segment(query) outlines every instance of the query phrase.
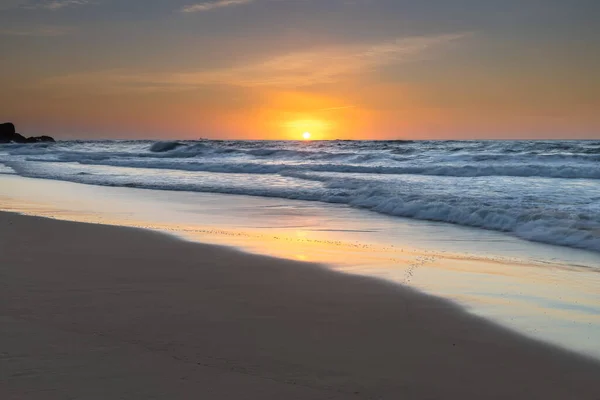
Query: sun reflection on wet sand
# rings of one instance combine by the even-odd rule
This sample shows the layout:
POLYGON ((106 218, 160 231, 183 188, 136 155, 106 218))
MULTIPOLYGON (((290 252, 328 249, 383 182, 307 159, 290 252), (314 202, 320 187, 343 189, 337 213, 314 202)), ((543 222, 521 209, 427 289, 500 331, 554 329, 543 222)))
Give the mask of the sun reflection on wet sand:
MULTIPOLYGON (((160 198, 164 193, 149 191, 133 192, 128 189, 90 187, 74 184, 0 177, 11 185, 0 185, 0 209, 67 220, 136 227, 161 231, 189 240, 238 248, 250 252, 277 257, 322 264, 342 272, 376 277, 411 286, 423 291, 455 300, 476 314, 491 318, 518 331, 600 357, 600 347, 594 339, 600 336, 600 269, 544 260, 536 261, 515 257, 485 256, 454 251, 420 248, 400 240, 382 240, 377 237, 373 221, 345 219, 348 215, 335 219, 333 207, 320 215, 318 205, 308 209, 299 209, 285 202, 254 199, 255 204, 268 204, 265 208, 253 210, 238 205, 241 197, 194 194, 192 202, 188 202, 190 194, 170 194, 167 202, 160 198), (66 190, 55 190, 48 194, 48 185, 66 190)), ((398 230, 405 229, 418 234, 421 224, 391 221, 398 230)))

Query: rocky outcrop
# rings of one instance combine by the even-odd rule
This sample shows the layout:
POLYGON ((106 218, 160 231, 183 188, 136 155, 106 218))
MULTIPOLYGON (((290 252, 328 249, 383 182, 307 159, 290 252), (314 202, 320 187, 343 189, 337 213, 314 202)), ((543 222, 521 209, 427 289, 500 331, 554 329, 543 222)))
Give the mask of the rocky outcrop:
POLYGON ((30 137, 25 139, 26 141, 26 143, 32 143, 51 142, 55 142, 54 138, 53 138, 49 136, 38 136, 36 137, 30 137))
POLYGON ((11 142, 16 138, 16 134, 14 125, 11 123, 2 123, 4 124, 0 124, 0 143, 7 143, 11 142))
POLYGON ((53 138, 49 136, 30 137, 26 137, 16 132, 14 124, 10 123, 2 123, 0 126, 0 143, 29 143, 52 142, 56 142, 53 138))

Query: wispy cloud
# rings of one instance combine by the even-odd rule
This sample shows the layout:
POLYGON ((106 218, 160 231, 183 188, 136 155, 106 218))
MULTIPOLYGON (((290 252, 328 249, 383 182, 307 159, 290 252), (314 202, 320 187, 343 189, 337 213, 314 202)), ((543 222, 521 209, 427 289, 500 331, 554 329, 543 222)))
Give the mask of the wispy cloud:
POLYGON ((28 3, 22 6, 23 8, 30 9, 42 9, 55 11, 66 7, 75 6, 82 6, 84 5, 93 4, 93 1, 89 0, 52 0, 48 1, 44 1, 32 3, 28 3))
POLYGON ((69 27, 53 26, 41 26, 37 27, 20 29, 10 29, 0 30, 0 35, 12 36, 33 37, 53 37, 66 35, 73 32, 73 28, 69 27))
POLYGON ((159 80, 165 83, 178 85, 206 83, 245 86, 266 86, 297 87, 336 82, 353 75, 363 74, 383 66, 413 61, 424 56, 432 50, 463 38, 466 34, 450 34, 445 35, 402 38, 386 42, 367 45, 351 45, 307 51, 294 52, 275 56, 252 64, 217 70, 171 74, 159 80))
POLYGON ((190 72, 152 73, 136 73, 124 71, 105 71, 88 74, 80 74, 54 78, 46 83, 61 84, 87 84, 100 81, 105 88, 111 85, 122 90, 184 90, 196 88, 206 85, 224 85, 248 87, 263 87, 294 88, 339 82, 349 78, 368 74, 383 66, 400 64, 420 59, 427 56, 432 50, 441 48, 466 36, 466 34, 446 34, 448 35, 408 37, 375 44, 349 45, 306 51, 300 51, 274 56, 251 64, 218 69, 190 72))
POLYGON ((185 13, 203 12, 210 11, 215 9, 236 6, 247 4, 254 2, 254 0, 220 0, 216 1, 199 3, 185 6, 179 10, 185 13))

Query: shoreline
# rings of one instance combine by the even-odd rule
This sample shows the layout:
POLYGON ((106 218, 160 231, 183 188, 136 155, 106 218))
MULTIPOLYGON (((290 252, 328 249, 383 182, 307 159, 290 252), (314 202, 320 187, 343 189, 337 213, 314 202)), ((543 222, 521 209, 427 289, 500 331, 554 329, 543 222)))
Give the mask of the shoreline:
POLYGON ((158 233, 139 229, 61 221, 0 212, 0 270, 3 276, 2 348, 7 384, 0 388, 4 398, 63 398, 69 395, 114 397, 158 393, 171 398, 195 398, 204 394, 213 398, 247 397, 256 398, 448 398, 566 398, 595 399, 600 397, 600 364, 591 359, 527 338, 462 311, 455 304, 380 280, 335 272, 316 265, 242 253, 215 246, 187 242, 158 233))
POLYGON ((321 264, 332 270, 397 283, 431 295, 450 300, 469 312, 523 335, 600 359, 600 348, 595 338, 600 335, 600 297, 597 290, 600 285, 600 257, 585 252, 510 239, 498 234, 418 221, 395 219, 344 207, 324 206, 308 202, 197 193, 185 193, 123 188, 110 188, 13 176, 0 176, 0 202, 5 210, 61 220, 138 228, 164 233, 190 242, 211 244, 237 249, 247 253, 321 264))

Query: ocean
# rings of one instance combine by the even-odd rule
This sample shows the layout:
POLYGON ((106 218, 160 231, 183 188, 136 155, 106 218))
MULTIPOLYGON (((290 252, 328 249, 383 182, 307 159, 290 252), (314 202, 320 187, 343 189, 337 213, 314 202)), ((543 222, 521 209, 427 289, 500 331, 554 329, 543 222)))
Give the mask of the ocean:
POLYGON ((501 232, 527 240, 600 252, 600 141, 309 141, 301 142, 279 141, 62 141, 54 144, 0 145, 0 173, 96 185, 180 191, 205 192, 303 200, 342 204, 391 216, 442 222, 501 232))

